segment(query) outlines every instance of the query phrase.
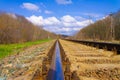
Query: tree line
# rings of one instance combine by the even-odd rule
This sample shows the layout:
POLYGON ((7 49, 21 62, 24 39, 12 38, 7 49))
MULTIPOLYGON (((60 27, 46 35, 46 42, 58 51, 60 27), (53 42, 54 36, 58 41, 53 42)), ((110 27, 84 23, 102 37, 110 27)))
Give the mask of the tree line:
POLYGON ((23 42, 32 41, 43 39, 50 38, 55 38, 56 36, 56 34, 49 32, 43 29, 42 30, 42 26, 38 26, 34 25, 30 22, 24 17, 19 15, 15 15, 6 13, 2 13, 1 11, 0 16, 0 44, 4 44, 15 43, 19 43, 23 42))
POLYGON ((112 16, 107 16, 105 19, 99 20, 94 23, 87 26, 83 28, 75 35, 74 34, 74 38, 78 39, 82 39, 86 40, 84 39, 91 40, 111 40, 113 36, 114 40, 120 40, 120 11, 117 12, 112 14, 112 16), (114 28, 111 28, 111 24, 112 26, 114 28))

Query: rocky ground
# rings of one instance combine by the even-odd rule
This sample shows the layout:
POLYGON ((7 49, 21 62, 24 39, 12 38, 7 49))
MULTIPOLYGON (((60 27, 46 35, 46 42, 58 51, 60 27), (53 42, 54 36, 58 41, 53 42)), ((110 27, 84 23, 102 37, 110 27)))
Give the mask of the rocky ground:
POLYGON ((20 52, 15 55, 14 55, 7 57, 4 59, 0 61, 0 80, 6 78, 8 80, 31 80, 33 76, 34 75, 36 70, 40 69, 41 71, 41 67, 44 56, 45 58, 49 50, 53 44, 55 40, 54 40, 52 41, 51 41, 37 45, 35 45, 26 49, 23 49, 25 50, 20 52))
POLYGON ((76 71, 78 76, 79 76, 80 80, 120 80, 120 55, 114 55, 113 57, 114 52, 107 51, 100 49, 95 48, 80 44, 68 41, 62 40, 60 40, 61 43, 64 49, 65 53, 69 59, 71 63, 71 72, 76 71))

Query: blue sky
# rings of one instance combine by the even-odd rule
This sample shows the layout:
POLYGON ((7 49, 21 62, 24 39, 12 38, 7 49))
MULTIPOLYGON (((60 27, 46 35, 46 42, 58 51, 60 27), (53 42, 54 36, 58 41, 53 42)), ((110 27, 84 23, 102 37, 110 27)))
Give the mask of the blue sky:
POLYGON ((42 25, 44 29, 60 34, 72 35, 73 34, 80 30, 82 28, 90 24, 91 23, 95 22, 97 20, 101 19, 106 16, 111 12, 117 12, 120 8, 120 0, 0 0, 0 9, 1 11, 5 11, 10 13, 14 13, 25 16, 27 19, 36 25, 40 26, 42 25))

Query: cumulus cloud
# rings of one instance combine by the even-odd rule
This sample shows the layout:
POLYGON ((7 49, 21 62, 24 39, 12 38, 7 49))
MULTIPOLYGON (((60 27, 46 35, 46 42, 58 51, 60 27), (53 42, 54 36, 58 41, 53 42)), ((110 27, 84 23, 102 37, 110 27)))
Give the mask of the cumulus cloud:
POLYGON ((76 19, 69 15, 66 15, 62 17, 61 20, 62 24, 66 27, 72 26, 76 26, 76 19))
POLYGON ((69 22, 67 23, 71 22, 75 22, 76 21, 74 17, 73 19, 73 17, 69 15, 66 15, 64 16, 60 19, 64 22, 69 22))
POLYGON ((81 26, 86 26, 91 23, 93 23, 93 21, 91 20, 85 19, 80 17, 78 18, 73 17, 69 15, 66 15, 62 17, 61 20, 63 24, 65 27, 74 26, 78 26, 83 27, 81 26), (81 19, 82 19, 82 20, 81 21, 81 19))
POLYGON ((58 34, 62 34, 71 35, 75 33, 77 31, 78 31, 85 26, 89 25, 90 23, 94 23, 92 22, 94 21, 86 19, 79 16, 79 19, 78 17, 74 17, 69 15, 66 15, 60 18, 59 19, 54 16, 53 17, 43 18, 42 16, 38 16, 32 15, 34 16, 27 17, 28 20, 34 24, 40 26, 42 25, 44 29, 48 30, 52 32, 54 32, 58 34))
POLYGON ((23 3, 21 6, 21 7, 26 9, 29 10, 36 11, 40 11, 38 6, 32 3, 23 3))
POLYGON ((59 4, 72 4, 72 0, 57 0, 55 1, 59 4))
POLYGON ((60 21, 55 17, 49 17, 45 19, 44 20, 44 25, 51 26, 59 25, 60 23, 60 21))
POLYGON ((42 16, 37 16, 33 15, 29 17, 27 17, 25 18, 34 24, 34 25, 41 26, 53 26, 61 24, 60 23, 60 22, 56 17, 52 17, 44 18, 44 20, 42 16))
POLYGON ((50 26, 48 27, 44 27, 44 29, 58 34, 71 35, 72 35, 81 29, 82 28, 76 27, 62 27, 56 26, 52 27, 54 26, 50 26))
POLYGON ((35 25, 40 26, 44 25, 44 22, 42 21, 44 21, 42 16, 37 16, 33 15, 29 17, 26 17, 26 19, 27 19, 35 25))
POLYGON ((79 21, 75 23, 77 24, 75 25, 82 26, 86 26, 94 22, 91 20, 85 20, 80 22, 79 21))

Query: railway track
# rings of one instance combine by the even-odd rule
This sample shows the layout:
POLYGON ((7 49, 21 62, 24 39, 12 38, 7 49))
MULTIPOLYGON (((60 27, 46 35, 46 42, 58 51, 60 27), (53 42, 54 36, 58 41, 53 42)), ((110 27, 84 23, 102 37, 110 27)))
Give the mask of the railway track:
MULTIPOLYGON (((41 80, 80 80, 76 78, 78 78, 78 76, 76 74, 76 72, 71 72, 70 66, 71 68, 71 62, 70 62, 68 57, 67 57, 63 48, 60 42, 57 40, 53 45, 49 51, 47 55, 47 57, 45 57, 42 64, 42 68, 41 72, 42 76, 41 75, 41 80)), ((39 74, 37 71, 38 75, 34 75, 33 78, 33 80, 39 80, 40 78, 39 74)))
POLYGON ((44 80, 64 80, 63 66, 65 66, 67 65, 63 65, 62 60, 63 62, 63 54, 62 54, 60 46, 59 47, 60 43, 58 41, 58 39, 53 45, 47 54, 46 58, 45 56, 42 63, 41 75, 40 77, 40 72, 36 72, 36 74, 34 75, 32 80, 41 80, 39 79, 44 80))
POLYGON ((108 42, 110 43, 106 42, 102 42, 90 41, 86 41, 78 40, 74 40, 66 39, 66 40, 75 42, 79 43, 90 46, 99 48, 100 49, 105 49, 110 51, 114 51, 116 54, 120 54, 120 44, 116 43, 112 43, 108 42))
POLYGON ((96 47, 86 46, 88 45, 79 44, 74 41, 62 40, 60 40, 60 42, 62 45, 66 55, 69 59, 71 63, 71 72, 75 72, 77 74, 71 76, 74 77, 76 75, 78 76, 78 78, 73 80, 120 80, 120 55, 114 55, 113 56, 114 52, 105 50, 104 49, 100 49, 96 47))

